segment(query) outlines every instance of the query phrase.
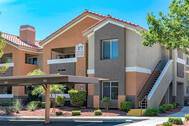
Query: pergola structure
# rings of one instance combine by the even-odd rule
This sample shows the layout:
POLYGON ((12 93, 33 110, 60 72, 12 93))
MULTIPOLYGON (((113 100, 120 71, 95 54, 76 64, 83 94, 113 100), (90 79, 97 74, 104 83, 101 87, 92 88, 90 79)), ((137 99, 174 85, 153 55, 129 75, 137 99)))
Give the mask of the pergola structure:
POLYGON ((62 75, 48 74, 50 75, 45 75, 27 76, 12 76, 0 77, 0 86, 19 86, 36 85, 42 85, 45 91, 45 123, 49 123, 50 121, 50 85, 53 84, 70 84, 68 83, 75 84, 98 84, 104 79, 92 77, 75 76, 67 75, 62 75))

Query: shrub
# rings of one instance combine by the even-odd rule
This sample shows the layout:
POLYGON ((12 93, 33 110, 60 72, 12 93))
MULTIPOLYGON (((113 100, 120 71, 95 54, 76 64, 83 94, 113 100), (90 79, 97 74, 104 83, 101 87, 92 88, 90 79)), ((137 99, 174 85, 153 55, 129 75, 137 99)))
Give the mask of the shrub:
POLYGON ((14 110, 15 108, 16 113, 20 113, 19 112, 22 108, 22 106, 20 102, 21 101, 17 99, 14 105, 14 110))
POLYGON ((175 103, 171 104, 173 105, 173 109, 176 109, 177 108, 177 104, 175 103))
POLYGON ((58 116, 62 115, 64 114, 60 111, 58 112, 56 112, 57 117, 58 116))
POLYGON ((178 125, 182 125, 183 123, 182 119, 180 118, 175 118, 177 117, 174 118, 172 117, 168 119, 168 122, 174 124, 178 125))
POLYGON ((173 109, 174 109, 174 105, 172 104, 164 104, 160 106, 161 110, 159 111, 166 112, 164 111, 169 111, 173 109))
POLYGON ((29 102, 27 106, 28 110, 32 111, 36 110, 38 106, 38 102, 34 101, 31 101, 30 104, 29 102))
POLYGON ((45 102, 39 102, 38 105, 39 108, 45 108, 45 102))
POLYGON ((68 92, 70 96, 70 99, 71 105, 75 106, 79 106, 77 107, 82 106, 83 106, 86 100, 86 93, 87 92, 83 91, 74 90, 73 89, 69 91, 68 92))
POLYGON ((164 126, 172 126, 172 123, 168 122, 164 122, 163 125, 164 126))
POLYGON ((188 121, 189 121, 189 114, 186 114, 185 116, 185 120, 188 121))
POLYGON ((165 113, 166 111, 165 107, 164 106, 160 106, 159 109, 160 114, 161 113, 165 113))
POLYGON ((10 107, 5 107, 5 113, 6 115, 10 115, 13 111, 14 110, 10 107))
POLYGON ((64 104, 64 97, 62 96, 57 96, 55 100, 56 104, 59 106, 63 106, 64 104))
POLYGON ((106 110, 107 112, 109 110, 110 102, 110 98, 109 97, 105 97, 102 99, 102 103, 106 110))
POLYGON ((102 115, 102 111, 99 109, 94 111, 94 115, 97 116, 102 115))
POLYGON ((81 113, 81 111, 79 110, 73 110, 72 112, 72 116, 79 116, 81 113))
POLYGON ((120 106, 120 110, 123 111, 127 112, 131 109, 133 104, 131 103, 133 102, 128 101, 124 101, 122 102, 121 102, 120 106))
POLYGON ((144 113, 145 116, 157 116, 159 112, 158 113, 158 109, 150 108, 151 109, 146 109, 144 113))

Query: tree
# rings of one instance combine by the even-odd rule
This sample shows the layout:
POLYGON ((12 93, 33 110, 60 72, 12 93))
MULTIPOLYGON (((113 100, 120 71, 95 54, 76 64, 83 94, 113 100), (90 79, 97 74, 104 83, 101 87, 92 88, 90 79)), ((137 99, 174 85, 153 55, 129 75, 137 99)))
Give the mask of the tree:
MULTIPOLYGON (((2 34, 0 31, 0 59, 2 57, 4 53, 3 50, 5 48, 6 44, 4 39, 3 39, 1 34, 2 34)), ((8 65, 4 64, 6 65, 4 65, 1 67, 0 68, 0 73, 2 73, 6 72, 7 68, 8 70, 8 65)))
MULTIPOLYGON (((54 108, 56 96, 56 94, 63 93, 64 87, 63 85, 57 84, 54 84, 50 85, 50 92, 52 97, 52 94, 55 94, 55 98, 53 100, 53 108, 54 108)), ((37 87, 36 85, 32 91, 32 95, 42 95, 46 92, 45 91, 42 85, 38 85, 37 87)), ((45 73, 39 69, 37 69, 33 71, 29 73, 28 72, 28 76, 32 76, 45 75, 45 73)))
POLYGON ((157 43, 167 48, 168 49, 179 49, 185 52, 186 53, 188 53, 189 41, 189 0, 173 0, 170 5, 169 8, 168 14, 164 14, 161 12, 159 13, 159 17, 157 18, 152 14, 154 13, 149 13, 147 16, 147 21, 149 28, 149 30, 147 31, 143 31, 142 34, 144 39, 143 40, 143 44, 146 46, 152 46, 157 43))

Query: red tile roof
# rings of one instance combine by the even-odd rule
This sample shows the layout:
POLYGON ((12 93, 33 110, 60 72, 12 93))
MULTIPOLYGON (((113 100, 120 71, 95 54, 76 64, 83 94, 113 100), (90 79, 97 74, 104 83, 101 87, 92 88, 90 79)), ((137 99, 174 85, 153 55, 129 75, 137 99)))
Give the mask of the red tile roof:
POLYGON ((35 45, 22 41, 19 37, 19 36, 14 35, 6 33, 3 33, 1 34, 2 38, 3 38, 8 41, 12 44, 19 46, 27 47, 28 48, 39 49, 42 47, 39 45, 39 41, 37 41, 36 40, 35 45))
MULTIPOLYGON (((102 17, 106 19, 109 18, 113 20, 117 20, 116 21, 124 23, 129 25, 143 29, 146 29, 141 26, 136 24, 135 24, 131 22, 130 22, 120 19, 113 17, 110 15, 104 16, 106 15, 97 14, 97 13, 86 10, 84 13, 88 13, 91 14, 102 17)), ((100 22, 104 20, 105 19, 101 20, 100 22)))

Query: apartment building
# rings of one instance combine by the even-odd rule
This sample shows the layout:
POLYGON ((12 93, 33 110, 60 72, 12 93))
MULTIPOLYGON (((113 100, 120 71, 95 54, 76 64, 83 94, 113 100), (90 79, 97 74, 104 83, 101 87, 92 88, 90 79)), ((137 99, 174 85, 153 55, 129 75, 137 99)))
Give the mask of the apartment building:
MULTIPOLYGON (((68 89, 74 88, 80 90, 86 90, 88 95, 87 100, 87 106, 97 108, 102 107, 102 97, 110 97, 111 101, 111 108, 119 108, 120 103, 125 100, 131 100, 135 105, 135 107, 157 107, 162 103, 176 102, 181 105, 187 104, 189 93, 189 87, 187 79, 187 73, 189 62, 189 57, 181 52, 176 50, 170 51, 159 45, 155 45, 152 47, 146 47, 142 45, 142 37, 140 33, 144 29, 138 25, 108 16, 105 16, 91 12, 86 11, 81 14, 40 42, 35 40, 35 28, 28 25, 24 25, 20 27, 20 35, 18 36, 3 33, 2 36, 6 41, 7 45, 4 50, 4 54, 0 61, 2 63, 7 63, 10 67, 2 76, 13 76, 25 75, 38 67, 48 74, 60 74, 106 78, 106 80, 97 85, 92 84, 88 85, 80 84, 67 85, 68 89)), ((4 87, 0 89, 1 94, 0 98, 19 97, 27 98, 26 97, 27 88, 20 86, 22 87, 4 87)))

